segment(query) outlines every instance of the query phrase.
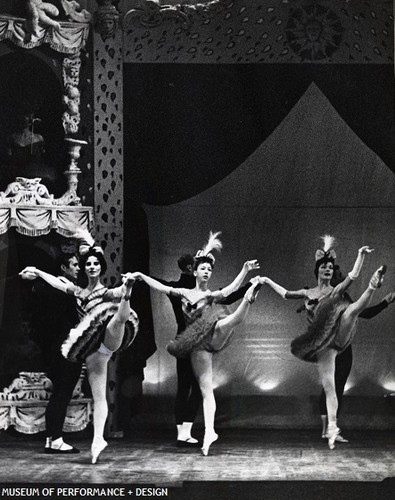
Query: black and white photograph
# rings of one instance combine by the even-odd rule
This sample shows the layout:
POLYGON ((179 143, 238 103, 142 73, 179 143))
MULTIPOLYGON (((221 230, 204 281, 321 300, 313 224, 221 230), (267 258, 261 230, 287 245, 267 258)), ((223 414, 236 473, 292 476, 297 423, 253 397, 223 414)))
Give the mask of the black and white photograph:
POLYGON ((394 2, 385 0, 0 0, 0 498, 102 498, 165 497, 175 500, 392 499, 395 488, 395 162, 394 2))

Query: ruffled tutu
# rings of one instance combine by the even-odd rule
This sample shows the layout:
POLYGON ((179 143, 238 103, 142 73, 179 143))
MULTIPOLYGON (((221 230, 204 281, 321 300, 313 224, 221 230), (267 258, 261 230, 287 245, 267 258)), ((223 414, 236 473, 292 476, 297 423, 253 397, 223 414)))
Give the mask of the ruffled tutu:
MULTIPOLYGON (((62 345, 61 350, 63 356, 70 361, 77 362, 84 361, 87 357, 98 349, 103 341, 107 325, 118 309, 119 304, 111 302, 107 302, 99 304, 95 307, 81 319, 80 323, 74 328, 70 330, 68 337, 62 345)), ((130 317, 126 324, 122 343, 117 352, 125 350, 133 341, 138 331, 139 322, 137 314, 131 309, 130 317)))
POLYGON ((309 362, 317 362, 317 354, 327 348, 332 348, 342 352, 349 346, 354 336, 356 329, 356 321, 353 326, 346 343, 341 346, 337 338, 341 319, 344 311, 351 303, 343 298, 328 296, 321 300, 316 307, 313 320, 304 334, 295 338, 291 343, 291 353, 302 360, 309 362))
POLYGON ((172 355, 178 358, 185 358, 189 356, 193 350, 205 350, 209 352, 214 352, 216 351, 211 344, 212 339, 216 325, 219 319, 226 317, 226 316, 223 306, 208 304, 199 311, 199 315, 195 318, 193 322, 188 325, 185 330, 178 335, 175 340, 170 341, 167 347, 167 351, 172 355))

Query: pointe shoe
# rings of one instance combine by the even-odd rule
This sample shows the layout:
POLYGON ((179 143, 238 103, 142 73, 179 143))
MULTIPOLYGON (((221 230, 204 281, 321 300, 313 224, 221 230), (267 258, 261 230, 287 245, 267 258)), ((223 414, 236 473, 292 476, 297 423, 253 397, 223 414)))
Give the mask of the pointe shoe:
POLYGON ((122 299, 126 301, 130 300, 131 295, 133 286, 136 280, 133 278, 127 275, 125 275, 123 279, 123 292, 122 299))
POLYGON ((335 447, 335 442, 340 433, 340 429, 338 428, 336 424, 332 425, 329 424, 328 427, 327 431, 328 445, 329 449, 333 450, 335 447))
POLYGON ((251 287, 246 291, 245 296, 246 300, 251 304, 255 302, 257 296, 259 291, 262 286, 262 284, 259 279, 259 277, 258 277, 251 279, 251 287))
POLYGON ((208 456, 209 451, 211 444, 217 440, 218 438, 218 434, 214 433, 212 433, 205 435, 203 442, 203 445, 201 449, 203 456, 208 456))
POLYGON ((343 443, 349 443, 349 440, 345 438, 339 433, 336 437, 335 440, 336 442, 343 443))
POLYGON ((92 455, 91 463, 94 464, 96 463, 98 458, 100 454, 108 445, 108 443, 103 439, 95 441, 96 440, 94 440, 91 446, 91 457, 92 455))
POLYGON ((369 284, 370 287, 374 289, 380 288, 382 286, 385 273, 386 273, 387 267, 386 265, 382 265, 379 269, 375 271, 375 272, 371 278, 369 284))
MULTIPOLYGON (((349 440, 345 438, 339 433, 335 438, 335 442, 342 443, 349 443, 349 440)), ((329 437, 327 433, 323 433, 321 437, 323 438, 321 439, 328 439, 329 437)))

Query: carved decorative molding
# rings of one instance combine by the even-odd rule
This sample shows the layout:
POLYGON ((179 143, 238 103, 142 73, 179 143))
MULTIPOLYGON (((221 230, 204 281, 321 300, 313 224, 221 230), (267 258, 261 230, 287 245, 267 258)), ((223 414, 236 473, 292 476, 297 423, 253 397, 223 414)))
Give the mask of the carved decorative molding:
MULTIPOLYGON (((45 410, 51 394, 52 388, 52 383, 44 373, 40 372, 20 372, 17 378, 15 378, 9 387, 4 389, 0 396, 0 429, 6 429, 13 425, 17 431, 24 433, 30 434, 39 432, 45 430, 45 410)), ((92 417, 92 403, 91 399, 84 398, 81 388, 86 371, 84 368, 74 390, 73 395, 68 407, 64 426, 63 430, 67 432, 75 432, 85 429, 92 417)))
POLYGON ((62 117, 63 128, 66 134, 76 134, 78 131, 80 120, 80 114, 79 110, 80 104, 80 92, 78 88, 79 82, 79 76, 81 65, 81 59, 78 54, 71 57, 64 57, 62 64, 62 75, 64 92, 63 101, 66 109, 62 117))
POLYGON ((136 26, 151 28, 159 26, 165 22, 170 20, 176 23, 180 23, 186 26, 193 24, 195 20, 203 21, 207 17, 213 17, 224 8, 220 0, 214 0, 193 4, 180 4, 170 5, 162 3, 160 0, 145 0, 144 2, 140 2, 139 5, 128 11, 123 18, 123 30, 129 30, 136 26))
POLYGON ((91 21, 92 15, 86 10, 81 8, 78 2, 74 0, 61 0, 62 6, 67 16, 70 20, 75 22, 86 23, 91 21))
POLYGON ((5 191, 0 193, 0 234, 6 233, 10 227, 15 227, 17 232, 29 236, 38 236, 47 234, 53 229, 65 236, 70 237, 73 232, 68 228, 79 226, 91 230, 93 226, 93 211, 92 207, 74 206, 81 204, 74 188, 70 188, 61 198, 56 199, 40 181, 40 177, 32 179, 18 177, 15 181, 8 185, 5 191))
MULTIPOLYGON (((64 205, 65 195, 58 199, 54 199, 54 195, 50 194, 46 186, 41 183, 41 178, 33 178, 17 177, 15 181, 9 184, 4 192, 0 192, 0 204, 5 205, 11 204, 14 205, 30 205, 34 206, 41 205, 56 205, 54 206, 64 205)), ((78 204, 79 200, 75 198, 68 204, 78 204)))
POLYGON ((52 383, 43 372, 20 372, 18 377, 14 379, 10 386, 4 389, 2 393, 0 393, 0 401, 21 401, 44 400, 48 400, 50 396, 50 391, 52 388, 52 383))
POLYGON ((95 31, 101 35, 103 41, 109 38, 114 38, 117 28, 118 30, 119 20, 120 14, 116 7, 119 1, 113 0, 98 0, 97 2, 99 5, 97 10, 94 16, 94 27, 95 31))
POLYGON ((5 40, 9 40, 20 48, 31 49, 42 45, 47 44, 55 51, 67 54, 78 54, 83 47, 84 49, 89 33, 89 24, 85 23, 81 23, 59 22, 59 31, 55 30, 51 27, 38 25, 36 34, 29 33, 26 28, 26 19, 4 15, 0 15, 0 41, 5 40))

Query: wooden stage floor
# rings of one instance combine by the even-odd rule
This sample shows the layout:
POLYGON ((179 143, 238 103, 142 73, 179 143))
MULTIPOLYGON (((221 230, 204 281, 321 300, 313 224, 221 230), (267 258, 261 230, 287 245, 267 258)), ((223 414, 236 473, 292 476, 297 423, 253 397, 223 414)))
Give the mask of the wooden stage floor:
POLYGON ((329 450, 326 442, 320 439, 319 430, 237 430, 225 429, 220 432, 220 439, 212 446, 209 457, 203 457, 198 449, 180 449, 175 446, 174 437, 168 431, 152 433, 121 439, 109 439, 109 446, 101 455, 96 465, 91 465, 89 453, 90 440, 86 436, 70 435, 68 441, 80 448, 81 453, 76 455, 47 455, 43 453, 43 441, 41 436, 28 436, 3 431, 0 435, 0 484, 23 483, 50 483, 74 485, 105 484, 154 485, 171 489, 173 499, 184 498, 259 498, 264 500, 282 498, 342 498, 345 491, 328 496, 342 486, 349 488, 347 498, 385 499, 388 491, 392 493, 388 498, 395 498, 395 437, 392 431, 350 431, 345 434, 350 440, 350 444, 337 444, 335 450, 329 450), (192 493, 184 493, 192 486, 192 493), (288 488, 297 488, 292 494, 288 488), (204 482, 197 487, 195 482, 204 482), (318 496, 310 496, 316 491, 318 496))

